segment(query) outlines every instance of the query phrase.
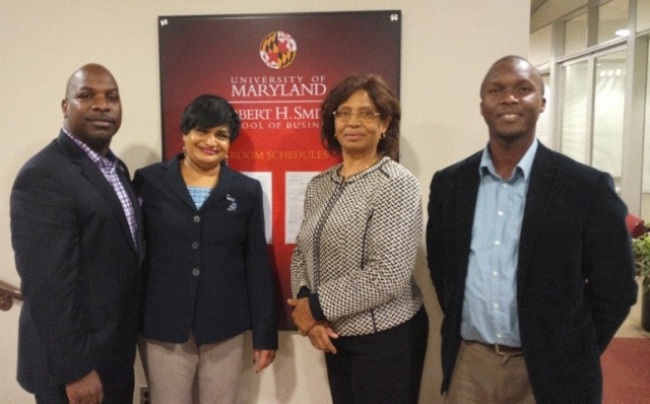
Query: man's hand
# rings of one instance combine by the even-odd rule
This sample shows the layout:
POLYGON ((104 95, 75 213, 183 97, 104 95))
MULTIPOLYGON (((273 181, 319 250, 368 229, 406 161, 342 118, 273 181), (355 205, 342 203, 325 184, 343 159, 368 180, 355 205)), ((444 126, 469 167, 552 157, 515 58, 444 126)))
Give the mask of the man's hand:
POLYGON ((82 378, 76 381, 66 384, 65 387, 66 393, 71 404, 101 404, 103 400, 103 387, 98 373, 94 370, 93 370, 82 378))

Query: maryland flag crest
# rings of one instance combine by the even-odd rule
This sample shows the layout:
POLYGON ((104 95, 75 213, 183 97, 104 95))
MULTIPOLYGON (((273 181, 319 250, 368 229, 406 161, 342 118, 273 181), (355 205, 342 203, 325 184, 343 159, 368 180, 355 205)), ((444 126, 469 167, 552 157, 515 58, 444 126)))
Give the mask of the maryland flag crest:
POLYGON ((281 31, 276 31, 267 34, 261 42, 260 47, 260 57, 267 66, 274 69, 280 69, 285 68, 293 62, 296 56, 297 50, 297 46, 295 40, 288 33, 281 31))

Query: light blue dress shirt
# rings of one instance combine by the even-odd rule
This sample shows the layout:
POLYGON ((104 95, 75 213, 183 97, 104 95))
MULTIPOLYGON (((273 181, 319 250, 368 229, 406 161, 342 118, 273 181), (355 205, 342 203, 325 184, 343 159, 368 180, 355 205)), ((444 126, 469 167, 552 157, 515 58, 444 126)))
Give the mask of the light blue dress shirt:
POLYGON ((510 179, 504 179, 497 173, 491 160, 488 146, 484 149, 479 170, 480 182, 473 225, 467 277, 465 287, 461 329, 461 334, 464 339, 513 347, 521 347, 516 299, 517 289, 516 283, 518 258, 519 240, 530 174, 538 143, 536 139, 521 158, 510 179))
POLYGON ((213 189, 208 187, 190 186, 186 186, 194 203, 197 209, 200 209, 209 196, 213 189))

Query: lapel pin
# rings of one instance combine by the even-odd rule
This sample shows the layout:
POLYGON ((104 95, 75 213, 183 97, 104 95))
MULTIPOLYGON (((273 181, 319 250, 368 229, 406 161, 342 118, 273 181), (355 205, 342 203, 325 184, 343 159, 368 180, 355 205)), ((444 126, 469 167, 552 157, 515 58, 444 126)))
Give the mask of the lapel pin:
POLYGON ((237 208, 237 203, 234 197, 233 197, 229 194, 227 194, 226 197, 227 200, 230 201, 230 205, 228 206, 227 211, 231 212, 236 210, 237 208))

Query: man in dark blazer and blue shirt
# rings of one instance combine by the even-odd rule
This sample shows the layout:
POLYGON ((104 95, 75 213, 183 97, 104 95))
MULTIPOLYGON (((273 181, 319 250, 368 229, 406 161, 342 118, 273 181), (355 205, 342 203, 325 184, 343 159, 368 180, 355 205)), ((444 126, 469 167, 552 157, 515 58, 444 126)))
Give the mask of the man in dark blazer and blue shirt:
POLYGON ((542 77, 529 62, 517 56, 507 56, 492 64, 481 86, 481 112, 489 128, 489 141, 485 149, 435 174, 431 184, 428 209, 427 246, 429 269, 444 316, 442 327, 443 392, 450 403, 600 403, 602 395, 602 378, 599 358, 636 300, 637 288, 629 236, 625 227, 626 206, 615 193, 610 175, 576 162, 545 147, 535 139, 536 122, 545 105, 542 77))
POLYGON ((37 403, 132 403, 134 381, 133 370, 138 324, 139 269, 142 258, 141 212, 126 167, 109 149, 110 141, 121 125, 121 103, 117 85, 109 70, 97 64, 88 64, 77 70, 68 80, 65 98, 62 102, 63 128, 55 140, 29 160, 19 172, 12 189, 10 207, 12 244, 24 299, 20 316, 18 358, 18 380, 22 387, 35 395, 37 403))

